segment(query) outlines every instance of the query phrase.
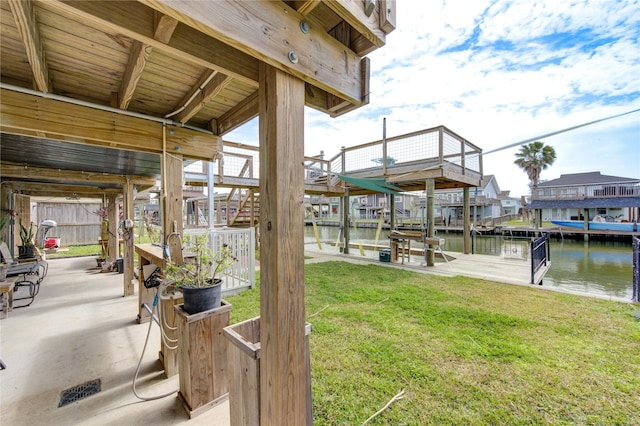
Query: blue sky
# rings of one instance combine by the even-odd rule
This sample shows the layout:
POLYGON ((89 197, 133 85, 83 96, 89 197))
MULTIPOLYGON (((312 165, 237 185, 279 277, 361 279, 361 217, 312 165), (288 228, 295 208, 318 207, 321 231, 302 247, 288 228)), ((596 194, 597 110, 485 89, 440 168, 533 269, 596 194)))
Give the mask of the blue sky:
MULTIPOLYGON (((387 36, 387 45, 369 55, 371 62, 370 104, 336 119, 307 108, 305 119, 305 155, 317 155, 322 149, 329 158, 339 152, 341 146, 352 146, 381 139, 383 119, 387 120, 387 137, 444 125, 487 152, 497 148, 573 126, 640 108, 640 1, 588 0, 561 1, 399 0, 397 4, 397 29, 387 36)), ((599 171, 604 174, 640 179, 640 116, 640 112, 540 140, 556 149, 557 159, 553 166, 542 172, 542 179, 555 179, 562 174, 599 171)), ((513 164, 518 146, 483 156, 484 174, 494 174, 501 190, 510 190, 512 196, 528 195, 527 175, 513 164)), ((254 121, 225 136, 225 140, 257 144, 257 125, 254 121)))

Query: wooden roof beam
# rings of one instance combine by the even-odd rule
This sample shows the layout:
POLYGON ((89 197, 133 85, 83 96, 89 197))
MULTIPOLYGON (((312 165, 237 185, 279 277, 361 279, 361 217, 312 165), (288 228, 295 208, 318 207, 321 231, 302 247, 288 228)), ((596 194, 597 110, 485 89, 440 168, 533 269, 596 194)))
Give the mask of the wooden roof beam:
POLYGON ((306 16, 314 10, 321 2, 321 0, 295 0, 291 1, 287 1, 288 4, 299 13, 306 16))
POLYGON ((76 185, 72 185, 60 183, 50 184, 39 182, 10 182, 6 184, 13 190, 21 192, 33 196, 57 196, 61 197, 72 196, 76 196, 84 198, 101 198, 106 194, 122 194, 122 188, 102 188, 94 186, 76 185))
MULTIPOLYGON (((76 143, 155 153, 159 154, 163 152, 163 124, 159 122, 79 105, 39 96, 21 93, 1 88, 0 95, 2 102, 0 106, 0 131, 18 135, 33 136, 35 132, 42 132, 52 139, 76 143)), ((181 127, 172 126, 166 135, 166 151, 170 153, 181 154, 186 158, 198 159, 210 161, 223 149, 221 137, 181 127)))
MULTIPOLYGON (((118 103, 117 107, 124 110, 128 109, 129 104, 132 98, 139 80, 141 77, 153 47, 134 39, 127 66, 123 75, 121 86, 117 96, 118 103)), ((165 15, 161 15, 157 12, 154 17, 155 25, 154 39, 164 43, 168 43, 178 23, 178 21, 165 15)))
POLYGON ((258 116, 259 111, 258 100, 258 91, 256 91, 219 118, 217 121, 217 132, 213 132, 221 136, 232 131, 248 121, 258 116))
POLYGON ((209 70, 201 77, 199 82, 180 103, 182 109, 175 115, 174 120, 183 123, 187 122, 201 110, 209 101, 217 96, 233 79, 224 74, 209 70))
MULTIPOLYGON (((360 34, 376 48, 384 46, 385 42, 385 33, 380 29, 379 18, 379 9, 375 8, 373 12, 368 17, 365 13, 365 5, 367 2, 323 0, 323 3, 340 16, 360 34)), ((377 2, 373 2, 374 8, 377 2)), ((359 52, 361 50, 353 49, 359 52)))
POLYGON ((178 2, 167 0, 141 0, 141 2, 179 20, 189 26, 229 45, 242 52, 267 63, 354 104, 362 105, 361 91, 362 81, 361 58, 351 50, 322 30, 322 26, 309 17, 305 17, 281 2, 266 2, 258 1, 236 2, 229 0, 222 0, 214 2, 178 2), (302 19, 308 22, 309 28, 307 33, 303 32, 300 26, 302 19))
POLYGON ((9 4, 12 11, 17 28, 22 38, 28 60, 32 70, 35 88, 40 91, 45 92, 51 92, 51 87, 45 55, 41 39, 38 25, 36 21, 35 11, 30 0, 9 0, 9 4))
POLYGON ((121 81, 121 85, 118 94, 118 107, 123 110, 127 109, 132 98, 139 80, 141 78, 143 71, 152 49, 152 47, 136 40, 134 40, 132 44, 132 48, 130 52, 129 60, 121 81))
POLYGON ((156 176, 127 176, 112 174, 99 173, 49 168, 36 166, 30 166, 4 161, 0 161, 0 176, 4 178, 25 179, 31 179, 35 176, 44 181, 79 182, 83 182, 101 184, 116 184, 121 185, 126 182, 128 177, 131 180, 132 184, 144 186, 153 186, 156 182, 156 176))

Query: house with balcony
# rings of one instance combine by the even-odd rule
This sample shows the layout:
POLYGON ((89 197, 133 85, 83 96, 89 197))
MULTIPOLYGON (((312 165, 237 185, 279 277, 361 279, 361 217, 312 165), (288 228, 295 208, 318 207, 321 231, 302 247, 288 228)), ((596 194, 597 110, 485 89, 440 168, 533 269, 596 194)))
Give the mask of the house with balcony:
MULTIPOLYGON (((494 175, 484 175, 482 179, 479 187, 470 188, 470 199, 471 219, 474 224, 482 224, 484 221, 500 217, 504 214, 503 200, 507 202, 508 192, 501 191, 494 175)), ((463 217, 463 190, 459 188, 453 189, 439 190, 435 192, 436 215, 436 219, 439 215, 445 223, 451 225, 458 225, 462 223, 463 217)), ((515 210, 513 214, 517 214, 517 210, 513 205, 515 210)))
POLYGON ((638 221, 640 208, 640 179, 603 175, 599 172, 587 172, 589 173, 565 174, 556 179, 540 183, 537 189, 533 190, 531 203, 526 207, 531 210, 540 210, 542 221, 561 220, 584 220, 585 216, 590 220, 599 215, 608 221, 629 222, 638 221))

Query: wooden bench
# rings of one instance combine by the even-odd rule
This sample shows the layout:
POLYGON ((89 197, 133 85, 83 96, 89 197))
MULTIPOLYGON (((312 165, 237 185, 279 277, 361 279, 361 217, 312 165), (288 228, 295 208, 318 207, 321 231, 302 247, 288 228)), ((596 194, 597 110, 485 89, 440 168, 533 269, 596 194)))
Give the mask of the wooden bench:
POLYGON ((425 258, 428 250, 434 250, 434 252, 438 252, 445 260, 448 264, 448 258, 443 252, 442 247, 445 243, 444 238, 432 237, 428 237, 421 231, 402 231, 392 230, 389 237, 391 241, 391 260, 397 262, 400 256, 401 263, 404 264, 405 257, 409 263, 411 248, 411 241, 419 241, 425 243, 425 258))

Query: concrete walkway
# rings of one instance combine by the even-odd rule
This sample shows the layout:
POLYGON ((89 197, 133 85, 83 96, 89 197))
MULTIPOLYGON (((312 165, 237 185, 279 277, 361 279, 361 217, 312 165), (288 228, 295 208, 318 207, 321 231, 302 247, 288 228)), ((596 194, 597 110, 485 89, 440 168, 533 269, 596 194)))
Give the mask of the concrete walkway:
MULTIPOLYGON (((517 258, 512 258, 490 255, 466 254, 455 252, 443 251, 451 261, 446 262, 441 258, 436 257, 435 267, 428 267, 424 265, 424 259, 420 256, 411 256, 409 262, 402 263, 379 262, 379 252, 365 249, 363 257, 358 249, 350 249, 350 255, 341 254, 336 247, 330 244, 322 243, 322 250, 318 247, 317 243, 305 243, 305 254, 308 258, 305 263, 312 263, 335 260, 367 264, 372 263, 387 267, 408 269, 420 273, 451 277, 456 276, 464 276, 508 284, 525 286, 546 291, 552 291, 586 297, 597 298, 619 302, 630 303, 629 299, 569 290, 560 287, 531 284, 531 269, 530 261, 517 258)), ((535 276, 539 278, 541 271, 535 276)))
MULTIPOLYGON (((176 394, 154 401, 142 401, 133 394, 131 385, 150 325, 136 323, 138 296, 123 297, 123 276, 116 273, 99 273, 94 257, 80 258, 49 260, 49 274, 42 282, 40 292, 31 306, 16 309, 0 322, 0 358, 8 367, 0 372, 0 425, 173 425, 187 422, 191 425, 228 426, 229 422, 228 401, 190 420, 176 394), (102 390, 98 393, 58 409, 62 391, 95 379, 100 379, 102 390)), ((153 323, 148 345, 142 361, 137 390, 142 396, 153 396, 179 389, 178 375, 167 379, 158 358, 160 346, 159 327, 153 323)))

